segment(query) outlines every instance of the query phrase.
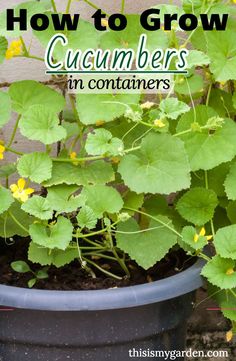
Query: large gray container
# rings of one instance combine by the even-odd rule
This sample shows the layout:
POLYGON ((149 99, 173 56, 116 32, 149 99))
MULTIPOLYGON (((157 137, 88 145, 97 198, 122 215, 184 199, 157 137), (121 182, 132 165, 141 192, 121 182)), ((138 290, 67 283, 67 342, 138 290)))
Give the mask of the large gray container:
MULTIPOLYGON (((200 273, 203 263, 199 260, 194 266, 177 275, 162 280, 147 284, 117 289, 90 291, 49 291, 0 286, 0 303, 3 307, 14 308, 14 310, 0 312, 0 361, 77 361, 84 360, 103 361, 107 360, 118 361, 130 361, 133 355, 138 355, 133 351, 184 350, 185 346, 186 325, 187 319, 192 311, 195 291, 202 283, 200 273)), ((143 357, 136 357, 135 360, 143 360, 143 357)), ((167 359, 163 358, 151 358, 161 360, 167 359)))

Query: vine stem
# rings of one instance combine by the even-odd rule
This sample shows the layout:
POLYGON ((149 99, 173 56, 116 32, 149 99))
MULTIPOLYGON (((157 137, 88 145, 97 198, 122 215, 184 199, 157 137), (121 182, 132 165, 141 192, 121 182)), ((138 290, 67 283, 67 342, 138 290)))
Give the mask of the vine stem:
POLYGON ((6 151, 10 152, 17 155, 24 155, 24 153, 17 151, 11 148, 6 146, 5 149, 6 147, 6 151))
MULTIPOLYGON (((175 134, 174 133, 173 137, 177 137, 182 135, 187 134, 193 131, 192 128, 190 128, 186 130, 175 134)), ((209 129, 208 126, 200 126, 199 129, 203 130, 205 129, 209 129)))
POLYGON ((102 272, 109 276, 118 280, 122 280, 122 277, 120 277, 104 269, 94 262, 84 257, 84 259, 85 261, 93 266, 102 272))
POLYGON ((166 223, 159 219, 147 213, 133 208, 125 207, 122 209, 128 210, 141 214, 150 218, 161 224, 166 228, 167 228, 177 235, 179 237, 182 239, 182 235, 173 228, 166 223))
MULTIPOLYGON (((181 48, 185 48, 187 46, 195 32, 196 32, 197 28, 195 29, 191 32, 189 36, 186 40, 185 42, 181 47, 181 48)), ((212 0, 210 4, 209 5, 208 9, 203 13, 206 14, 207 14, 211 8, 211 7, 214 3, 214 0, 212 0)))
POLYGON ((210 98, 212 87, 212 83, 211 83, 208 90, 207 94, 206 103, 207 107, 209 104, 210 98))
POLYGON ((25 58, 38 60, 44 62, 44 58, 39 57, 32 55, 28 53, 26 54, 17 56, 15 57, 21 58, 25 58))
POLYGON ((29 230, 22 225, 9 210, 8 213, 15 223, 22 229, 27 233, 29 233, 29 230))
POLYGON ((56 12, 57 14, 57 8, 56 7, 55 0, 51 0, 52 7, 55 13, 56 12))
POLYGON ((89 252, 90 253, 85 253, 82 255, 87 256, 94 256, 110 260, 115 261, 116 261, 116 258, 111 256, 105 255, 103 253, 99 253, 89 252))
MULTIPOLYGON (((94 251, 99 252, 104 250, 100 248, 102 247, 100 247, 84 246, 85 247, 80 247, 80 250, 89 251, 94 251)), ((72 245, 67 247, 70 249, 77 249, 77 245, 72 245)))
POLYGON ((78 113, 76 107, 75 100, 71 94, 69 94, 69 98, 71 105, 74 115, 76 118, 77 121, 79 118, 78 113))
POLYGON ((125 10, 125 0, 122 0, 121 10, 121 14, 124 14, 125 10))
POLYGON ((198 256, 199 256, 208 262, 212 259, 210 258, 204 254, 203 253, 199 253, 198 256))
MULTIPOLYGON (((204 171, 205 181, 205 187, 208 191, 209 187, 208 174, 206 170, 204 171)), ((210 221, 211 227, 211 231, 213 236, 213 240, 215 237, 215 229, 213 221, 213 219, 211 219, 210 221)))
POLYGON ((14 141, 18 127, 21 116, 22 115, 18 115, 13 131, 9 142, 6 148, 10 148, 14 141))
POLYGON ((68 0, 67 6, 66 9, 66 13, 67 15, 70 11, 70 7, 71 7, 72 0, 68 0))
MULTIPOLYGON (((107 232, 107 231, 109 227, 107 227, 103 229, 95 232, 93 232, 86 234, 76 234, 75 237, 81 238, 85 238, 86 240, 86 238, 102 234, 106 232, 107 232)), ((120 221, 117 221, 113 223, 110 226, 110 228, 112 228, 117 225, 120 221)))
MULTIPOLYGON (((105 155, 101 155, 99 156, 95 156, 79 158, 69 159, 71 158, 52 158, 53 161, 58 162, 64 162, 68 163, 81 162, 92 161, 104 159, 109 157, 105 155)), ((125 154, 127 154, 136 150, 139 150, 140 148, 140 146, 136 146, 138 147, 131 148, 124 151, 125 154)))
POLYGON ((24 40, 22 36, 20 36, 20 39, 22 44, 23 50, 26 56, 27 54, 28 56, 28 51, 24 40))
POLYGON ((111 250, 117 261, 127 276, 130 277, 130 273, 125 263, 125 261, 120 258, 116 250, 113 242, 113 238, 111 233, 111 229, 109 226, 108 231, 108 235, 110 243, 111 249, 111 250))
POLYGON ((105 232, 106 232, 107 229, 102 229, 102 230, 86 234, 75 234, 74 236, 78 238, 92 237, 93 236, 103 234, 105 232))
MULTIPOLYGON (((95 9, 97 10, 101 9, 99 7, 89 0, 84 0, 85 4, 86 3, 95 9)), ((108 14, 103 10, 101 8, 102 13, 108 16, 110 15, 108 14)))

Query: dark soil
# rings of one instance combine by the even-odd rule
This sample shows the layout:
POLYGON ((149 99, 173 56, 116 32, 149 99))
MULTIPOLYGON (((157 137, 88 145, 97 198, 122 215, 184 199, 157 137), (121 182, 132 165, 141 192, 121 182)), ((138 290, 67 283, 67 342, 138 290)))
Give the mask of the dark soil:
MULTIPOLYGON (((61 268, 51 266, 48 271, 49 279, 39 280, 34 287, 35 289, 58 290, 83 290, 106 289, 110 288, 123 287, 151 282, 171 276, 180 272, 192 265, 195 259, 186 255, 183 250, 176 250, 169 253, 163 260, 159 262, 153 267, 146 271, 139 267, 135 262, 131 261, 127 263, 131 276, 130 278, 125 277, 122 273, 119 265, 109 263, 105 260, 97 260, 96 262, 103 268, 111 271, 117 275, 123 276, 122 280, 118 280, 108 277, 104 274, 94 269, 97 277, 93 278, 85 271, 81 268, 79 262, 75 261, 61 268)), ((13 271, 10 264, 15 261, 26 261, 30 266, 33 271, 41 269, 41 266, 30 263, 27 259, 28 240, 17 240, 13 245, 6 245, 5 240, 0 239, 0 284, 2 284, 19 287, 26 287, 29 280, 34 277, 30 273, 22 274, 13 271)))

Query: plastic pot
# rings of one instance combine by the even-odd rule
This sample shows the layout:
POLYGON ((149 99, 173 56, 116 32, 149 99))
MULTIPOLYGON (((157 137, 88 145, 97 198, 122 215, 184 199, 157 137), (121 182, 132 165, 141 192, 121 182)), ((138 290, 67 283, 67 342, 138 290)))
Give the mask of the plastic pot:
MULTIPOLYGON (((124 288, 93 291, 49 291, 17 288, 4 285, 0 286, 0 304, 4 310, 0 311, 0 361, 80 361, 85 360, 102 361, 106 360, 119 361, 130 361, 133 355, 139 356, 136 351, 160 351, 185 350, 186 322, 192 311, 195 290, 203 284, 200 275, 203 262, 199 260, 190 268, 174 276, 156 282, 124 288), (13 307, 14 311, 5 310, 13 307)), ((153 359, 161 360, 167 359, 163 357, 153 359)), ((135 357, 137 361, 144 357, 135 357)))

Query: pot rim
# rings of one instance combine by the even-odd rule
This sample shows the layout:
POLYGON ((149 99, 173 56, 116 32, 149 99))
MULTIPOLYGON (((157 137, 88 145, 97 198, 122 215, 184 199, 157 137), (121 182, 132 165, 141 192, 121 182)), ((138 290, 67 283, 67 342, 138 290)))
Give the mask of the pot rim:
POLYGON ((203 282, 200 273, 205 261, 198 259, 192 266, 176 275, 168 277, 164 279, 144 284, 126 287, 102 290, 66 291, 43 290, 31 289, 2 285, 0 285, 0 305, 4 307, 9 307, 21 309, 25 309, 47 311, 97 311, 136 307, 168 300, 191 292, 202 286, 203 282))

